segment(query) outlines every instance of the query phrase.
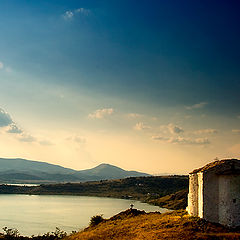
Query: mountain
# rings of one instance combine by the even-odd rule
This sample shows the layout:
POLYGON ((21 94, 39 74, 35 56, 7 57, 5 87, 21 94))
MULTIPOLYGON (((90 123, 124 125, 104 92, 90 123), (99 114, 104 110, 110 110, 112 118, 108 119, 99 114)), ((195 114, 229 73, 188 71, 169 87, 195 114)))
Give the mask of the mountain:
POLYGON ((108 164, 101 164, 98 166, 91 169, 77 171, 69 168, 65 168, 61 166, 48 163, 44 162, 33 161, 19 158, 15 159, 10 159, 0 158, 0 182, 8 182, 14 183, 19 182, 23 183, 30 182, 34 183, 57 182, 68 182, 91 181, 111 179, 117 179, 129 177, 146 176, 151 176, 148 174, 135 171, 127 171, 118 167, 108 164))

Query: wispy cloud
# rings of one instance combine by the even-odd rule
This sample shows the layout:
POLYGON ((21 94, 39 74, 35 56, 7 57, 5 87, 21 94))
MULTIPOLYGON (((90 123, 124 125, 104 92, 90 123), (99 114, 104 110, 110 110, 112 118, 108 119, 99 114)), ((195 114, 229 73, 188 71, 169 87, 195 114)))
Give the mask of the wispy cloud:
POLYGON ((127 117, 132 118, 137 118, 142 117, 142 115, 137 113, 131 113, 127 114, 127 117))
POLYGON ((173 134, 178 134, 184 132, 183 128, 182 128, 171 123, 167 125, 167 127, 170 133, 173 134))
POLYGON ((83 8, 78 8, 77 10, 76 8, 74 12, 77 13, 79 13, 83 15, 88 16, 92 13, 91 12, 89 9, 83 8))
POLYGON ((76 8, 78 9, 70 10, 66 11, 63 15, 63 18, 66 20, 71 20, 77 15, 81 14, 83 16, 89 16, 91 14, 91 10, 84 8, 76 8))
POLYGON ((88 118, 93 119, 101 119, 113 114, 114 113, 114 109, 112 108, 105 108, 103 109, 99 109, 92 113, 88 115, 88 118))
POLYGON ((135 130, 139 131, 144 130, 152 128, 151 127, 147 125, 142 122, 140 122, 136 123, 136 125, 134 127, 135 130))
POLYGON ((233 129, 232 132, 238 134, 240 134, 240 129, 233 129))
POLYGON ((218 133, 218 130, 214 129, 199 129, 201 130, 194 131, 194 134, 200 135, 201 134, 214 134, 218 133))
POLYGON ((201 102, 190 106, 186 106, 184 107, 188 110, 198 109, 203 108, 209 103, 205 102, 201 102))
POLYGON ((55 145, 53 143, 47 140, 43 140, 39 141, 39 144, 45 146, 50 146, 55 145))
POLYGON ((4 68, 4 66, 3 62, 0 61, 0 70, 4 68))
POLYGON ((38 140, 34 137, 28 134, 24 133, 22 134, 20 134, 18 138, 19 141, 24 142, 34 142, 38 140))
POLYGON ((14 133, 19 134, 23 133, 23 130, 19 128, 16 124, 17 123, 14 123, 10 124, 8 129, 7 132, 10 133, 14 133))
POLYGON ((205 145, 210 144, 210 141, 206 138, 198 138, 194 139, 181 137, 179 136, 175 138, 174 137, 166 138, 168 137, 159 136, 155 135, 157 136, 152 136, 153 141, 154 140, 161 141, 168 143, 175 144, 192 145, 205 145))
POLYGON ((65 139, 68 141, 73 141, 77 143, 82 144, 86 143, 86 138, 79 135, 74 135, 76 136, 71 136, 65 139))
POLYGON ((165 137, 157 135, 150 137, 154 140, 155 140, 161 141, 168 142, 170 138, 165 137))
POLYGON ((15 121, 13 121, 13 120, 9 113, 4 110, 5 109, 0 108, 0 128, 2 128, 4 132, 5 133, 12 134, 12 136, 21 142, 36 142, 42 145, 50 145, 50 142, 48 141, 40 141, 36 138, 30 134, 26 132, 17 125, 15 121))
POLYGON ((10 125, 13 124, 13 121, 11 117, 4 109, 0 108, 0 127, 5 127, 10 125))
POLYGON ((73 18, 74 17, 74 13, 71 11, 66 11, 63 15, 63 16, 65 20, 69 20, 73 18))

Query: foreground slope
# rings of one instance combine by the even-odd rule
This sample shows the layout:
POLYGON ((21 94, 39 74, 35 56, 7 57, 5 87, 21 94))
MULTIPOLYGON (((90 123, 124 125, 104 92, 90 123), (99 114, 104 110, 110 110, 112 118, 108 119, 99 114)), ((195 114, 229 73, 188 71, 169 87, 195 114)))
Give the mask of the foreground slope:
POLYGON ((117 240, 145 240, 168 239, 188 240, 197 239, 240 239, 240 229, 229 229, 221 225, 210 223, 198 218, 191 217, 184 211, 175 211, 163 214, 157 213, 146 213, 143 211, 139 211, 135 209, 129 209, 124 212, 122 212, 109 219, 102 222, 95 226, 89 227, 82 231, 66 238, 66 240, 108 240, 112 239, 117 240))

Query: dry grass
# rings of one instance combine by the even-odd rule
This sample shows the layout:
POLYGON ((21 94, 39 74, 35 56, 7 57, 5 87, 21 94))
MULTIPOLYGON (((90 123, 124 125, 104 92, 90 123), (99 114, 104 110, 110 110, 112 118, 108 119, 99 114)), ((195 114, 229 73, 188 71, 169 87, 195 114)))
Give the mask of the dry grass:
POLYGON ((184 240, 193 239, 240 239, 240 231, 234 231, 217 224, 210 223, 198 218, 189 217, 185 211, 176 211, 164 214, 156 213, 147 213, 129 209, 105 221, 94 227, 89 227, 82 231, 74 235, 67 237, 66 240, 106 240, 110 239, 121 240, 141 240, 172 239, 184 240))

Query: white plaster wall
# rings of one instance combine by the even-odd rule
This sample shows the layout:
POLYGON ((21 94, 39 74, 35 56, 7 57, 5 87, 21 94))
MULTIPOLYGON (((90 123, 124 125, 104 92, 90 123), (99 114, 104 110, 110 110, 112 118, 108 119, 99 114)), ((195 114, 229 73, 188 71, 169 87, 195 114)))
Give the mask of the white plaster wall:
POLYGON ((232 227, 240 226, 240 176, 238 175, 220 175, 219 178, 219 187, 220 185, 219 192, 219 223, 232 227))
POLYGON ((203 206, 203 189, 204 191, 203 184, 203 174, 204 173, 201 172, 197 173, 198 177, 198 216, 201 218, 203 218, 203 209, 204 211, 203 206))
POLYGON ((198 175, 196 174, 190 174, 189 177, 189 186, 188 201, 188 205, 187 210, 189 214, 189 215, 194 216, 198 216, 198 175))
POLYGON ((203 176, 202 180, 204 185, 203 186, 203 191, 202 189, 203 195, 202 194, 203 198, 202 197, 203 202, 202 207, 202 214, 200 217, 204 218, 204 219, 209 221, 218 223, 219 221, 218 211, 219 207, 219 184, 218 179, 219 175, 217 175, 214 171, 203 172, 203 176))

